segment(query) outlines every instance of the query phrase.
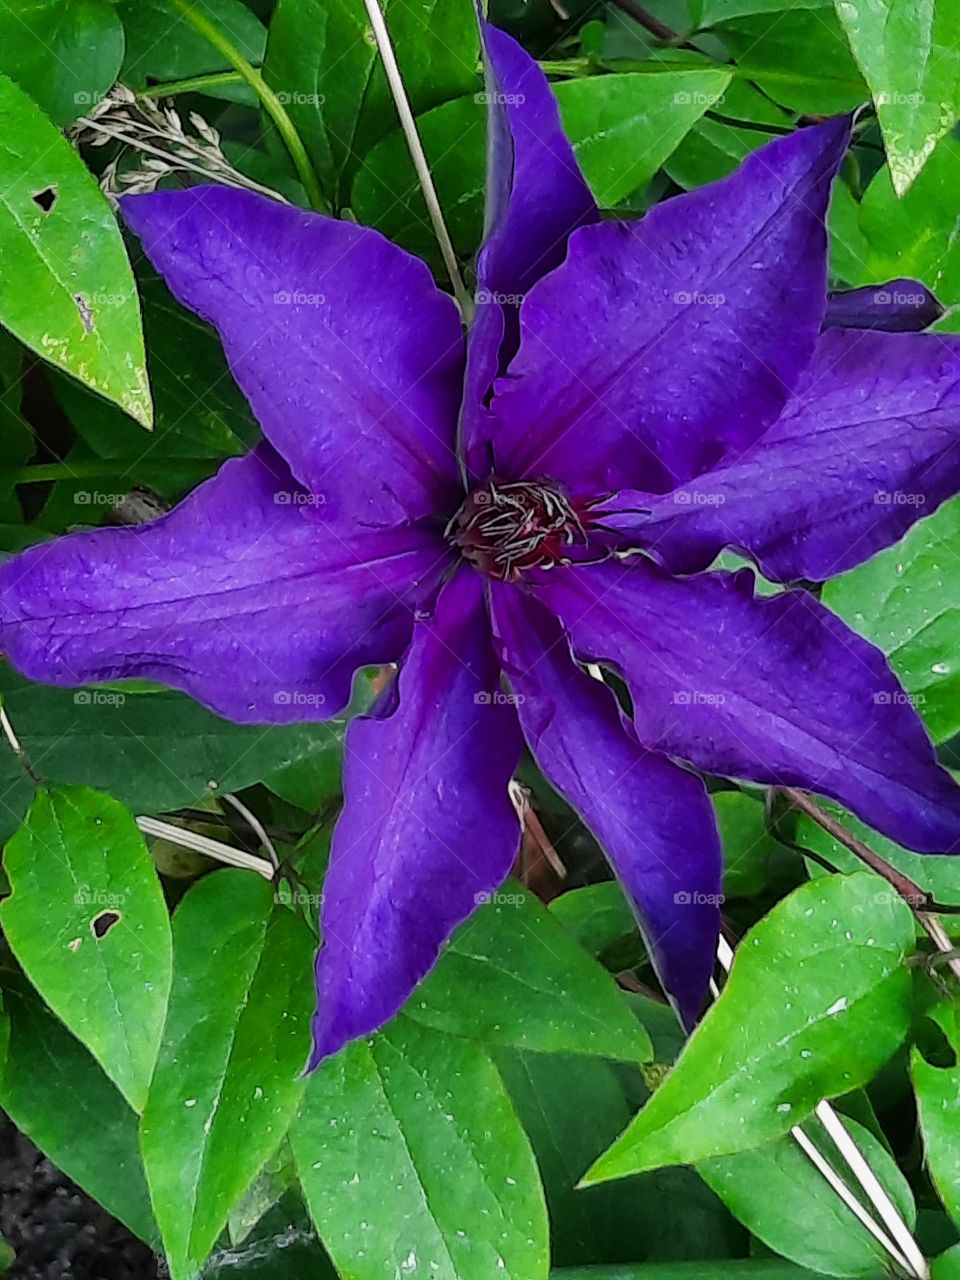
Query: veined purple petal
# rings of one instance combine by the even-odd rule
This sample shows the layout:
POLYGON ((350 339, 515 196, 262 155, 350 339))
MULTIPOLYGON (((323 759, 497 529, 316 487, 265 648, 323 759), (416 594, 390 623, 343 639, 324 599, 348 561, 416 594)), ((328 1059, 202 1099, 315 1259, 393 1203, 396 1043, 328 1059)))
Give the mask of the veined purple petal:
POLYGON ((476 312, 468 341, 468 368, 461 431, 464 452, 471 472, 484 475, 489 468, 486 447, 491 424, 483 403, 494 379, 514 354, 518 341, 518 308, 521 300, 534 283, 563 260, 568 234, 600 216, 561 124, 557 104, 548 82, 534 59, 509 35, 480 20, 486 79, 488 134, 488 165, 485 239, 477 260, 476 312))
POLYGON ((612 562, 543 574, 537 595, 562 618, 580 655, 620 670, 631 689, 638 740, 707 772, 769 784, 797 786, 838 800, 883 834, 918 852, 960 852, 960 789, 940 765, 922 723, 881 652, 854 633, 804 590, 754 599, 751 572, 672 579, 646 560, 625 563, 612 562))
POLYGON ((346 542, 317 521, 310 497, 267 444, 244 458, 231 460, 168 515, 146 525, 81 532, 35 546, 0 566, 0 647, 15 667, 32 680, 64 686, 134 677, 152 678, 184 691, 219 714, 240 723, 270 723, 329 718, 349 701, 352 675, 359 666, 396 660, 411 637, 414 607, 435 590, 449 558, 435 533, 412 529, 366 531, 346 542))
POLYGON ((960 339, 952 335, 872 333, 836 330, 823 336, 814 358, 778 423, 740 459, 701 476, 668 495, 622 492, 594 510, 595 517, 630 544, 644 546, 671 571, 687 573, 705 569, 726 545, 752 556, 766 576, 777 581, 823 580, 857 565, 901 537, 914 522, 960 490, 960 339))
POLYGON ((870 285, 849 290, 835 291, 829 293, 824 329, 839 327, 897 332, 919 332, 932 324, 944 314, 944 309, 931 291, 919 281, 907 278, 898 278, 882 284, 870 285))
POLYGON ((712 807, 702 781, 657 752, 641 748, 610 691, 577 668, 559 624, 534 600, 500 584, 493 590, 494 624, 501 641, 506 673, 517 696, 520 723, 529 746, 544 776, 574 808, 599 841, 632 902, 652 961, 686 1026, 692 1026, 701 1010, 716 956, 723 857, 712 807))
POLYGON ((426 515, 451 513, 456 505, 455 429, 460 397, 463 350, 458 314, 453 301, 436 287, 426 265, 370 229, 297 209, 252 193, 216 186, 124 198, 123 213, 177 299, 217 327, 234 377, 246 395, 266 435, 304 485, 326 503, 326 512, 370 526, 391 526, 426 515))
POLYGON ((345 807, 335 830, 321 913, 323 944, 317 961, 318 1007, 314 1028, 313 1066, 354 1038, 372 1031, 392 1017, 433 965, 452 930, 508 875, 519 845, 520 827, 506 790, 520 755, 521 739, 515 713, 501 696, 499 664, 494 653, 480 576, 462 568, 441 593, 432 619, 418 622, 385 715, 354 720, 347 732, 344 780, 345 807))
POLYGON ((563 480, 577 493, 598 495, 621 487, 665 491, 714 465, 731 449, 742 450, 775 421, 814 350, 826 307, 826 209, 830 186, 849 139, 849 120, 840 118, 777 140, 752 153, 730 177, 659 204, 638 222, 605 222, 573 233, 565 262, 532 289, 521 310, 521 349, 496 389, 492 407, 499 424, 494 439, 497 472, 511 479, 547 474, 563 480))

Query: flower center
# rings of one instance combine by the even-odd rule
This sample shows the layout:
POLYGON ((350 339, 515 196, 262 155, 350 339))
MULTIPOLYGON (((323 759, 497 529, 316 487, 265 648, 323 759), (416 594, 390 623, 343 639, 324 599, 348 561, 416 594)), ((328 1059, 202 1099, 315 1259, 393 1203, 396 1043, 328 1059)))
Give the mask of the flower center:
POLYGON ((446 534, 465 559, 486 575, 506 581, 514 580, 526 569, 550 566, 569 562, 565 550, 575 542, 585 543, 586 539, 580 516, 563 493, 552 484, 543 482, 501 483, 492 479, 470 493, 447 527, 446 534))

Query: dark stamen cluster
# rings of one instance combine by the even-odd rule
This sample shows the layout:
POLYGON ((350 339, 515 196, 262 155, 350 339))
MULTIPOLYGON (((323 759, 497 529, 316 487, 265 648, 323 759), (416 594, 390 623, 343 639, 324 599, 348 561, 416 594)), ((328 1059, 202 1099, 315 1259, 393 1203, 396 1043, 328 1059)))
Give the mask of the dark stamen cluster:
POLYGON ((487 575, 506 581, 514 580, 526 569, 569 563, 566 549, 576 542, 584 543, 586 539, 580 516, 565 495, 550 484, 538 482, 501 483, 492 479, 483 486, 472 491, 447 527, 447 536, 469 562, 487 575))

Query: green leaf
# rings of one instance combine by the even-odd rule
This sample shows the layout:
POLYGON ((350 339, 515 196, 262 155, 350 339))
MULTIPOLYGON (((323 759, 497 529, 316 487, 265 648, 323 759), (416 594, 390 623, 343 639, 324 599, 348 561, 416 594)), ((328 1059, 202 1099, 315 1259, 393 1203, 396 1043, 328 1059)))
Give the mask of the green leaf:
POLYGON ((724 851, 724 892, 726 897, 748 897, 760 892, 766 885, 771 865, 780 852, 780 845, 769 832, 763 801, 739 789, 713 793, 712 798, 724 851))
POLYGON ((821 1099, 840 1095, 868 1081, 902 1042, 909 1024, 910 977, 904 963, 915 942, 913 915, 903 901, 891 894, 879 901, 874 875, 827 876, 804 885, 776 906, 741 942, 726 986, 688 1042, 671 1072, 620 1139, 590 1170, 585 1181, 596 1182, 670 1164, 686 1163, 751 1149, 785 1133, 811 1113, 821 1099))
POLYGON ((434 1280, 544 1280, 549 1269, 546 1214, 535 1162, 496 1069, 480 1046, 444 1035, 400 1018, 371 1040, 355 1042, 319 1068, 310 1079, 291 1137, 302 1185, 313 1220, 340 1273, 354 1280, 382 1280, 386 1276, 428 1275, 434 1280))
POLYGON ((302 1072, 309 1050, 309 1019, 313 1004, 312 959, 314 944, 308 929, 295 914, 275 904, 272 886, 248 872, 225 870, 204 878, 188 891, 174 915, 174 980, 159 1059, 141 1123, 141 1143, 145 1169, 173 1280, 185 1280, 197 1274, 227 1222, 230 1211, 283 1138, 302 1091, 302 1072))
MULTIPOLYGON (((550 1280, 815 1280, 819 1274, 776 1259, 738 1259, 713 1263, 693 1262, 657 1263, 616 1266, 561 1269, 551 1272, 550 1280)), ((888 1280, 888 1272, 879 1271, 870 1280, 888 1280)))
POLYGON ((747 155, 771 140, 776 135, 759 129, 743 128, 712 120, 702 120, 686 137, 664 166, 668 174, 679 186, 690 189, 724 177, 735 170, 747 155))
MULTIPOLYGON (((342 205, 359 162, 381 137, 397 128, 396 113, 364 8, 348 0, 279 0, 270 28, 264 71, 267 82, 279 94, 313 158, 332 199, 342 205)), ((402 0, 388 0, 382 5, 412 108, 417 115, 479 87, 477 30, 471 0, 421 0, 415 7, 402 0)), ((389 184, 395 199, 405 192, 401 174, 389 184)))
POLYGON ((10 1022, 9 1050, 0 1077, 0 1105, 13 1122, 67 1175, 151 1247, 159 1246, 159 1235, 152 1214, 138 1148, 137 1117, 88 1052, 42 1004, 21 978, 12 976, 4 981, 4 1002, 10 1022))
POLYGON ((144 426, 150 427, 152 416, 136 290, 114 213, 74 149, 20 88, 0 75, 0 297, 0 322, 27 346, 125 410, 144 426))
MULTIPOLYGON (((846 1206, 792 1138, 787 1135, 754 1150, 698 1163, 697 1172, 744 1225, 773 1251, 820 1274, 842 1277, 862 1277, 880 1274, 889 1255, 846 1206)), ((917 1220, 911 1189, 884 1145, 867 1129, 855 1121, 845 1118, 843 1123, 911 1229, 917 1220)), ((804 1130, 824 1155, 834 1150, 830 1139, 815 1116, 804 1123, 804 1130)), ((846 1169, 841 1165, 836 1171, 842 1176, 846 1169)))
POLYGON ((560 82, 553 86, 561 111, 563 123, 597 203, 610 208, 648 182, 706 110, 717 108, 731 79, 731 71, 719 68, 687 71, 656 71, 585 77, 560 82))
POLYGON ((10 77, 58 124, 65 124, 86 113, 116 82, 123 57, 124 41, 122 26, 109 0, 72 0, 68 5, 59 0, 6 0, 0 11, 0 72, 10 77))
MULTIPOLYGON (((130 87, 139 90, 170 81, 233 69, 222 53, 194 28, 170 0, 118 0, 117 7, 126 32, 126 52, 120 79, 130 87)), ((260 21, 241 0, 203 0, 202 11, 246 59, 256 66, 262 62, 266 43, 266 30, 260 21)), ((252 89, 244 84, 222 86, 206 91, 213 96, 252 105, 258 101, 252 89)))
POLYGON ((960 498, 943 505, 935 514, 916 523, 900 542, 824 585, 823 602, 886 654, 935 741, 943 742, 960 731, 960 663, 953 656, 960 617, 960 583, 954 568, 960 554, 960 498))
POLYGON ((613 978, 577 945, 538 901, 518 884, 510 882, 458 929, 436 967, 412 996, 406 1011, 410 1017, 447 1033, 540 1052, 585 1052, 638 1063, 652 1058, 650 1039, 631 1013, 613 978))
POLYGON ((637 932, 636 919, 618 882, 611 880, 560 894, 549 905, 549 911, 590 955, 598 957, 610 947, 637 932))
POLYGON ((710 1190, 688 1168, 661 1169, 632 1180, 583 1189, 576 1188, 581 1173, 626 1124, 630 1111, 622 1079, 625 1071, 597 1058, 543 1055, 500 1049, 494 1056, 535 1152, 547 1199, 551 1224, 551 1256, 555 1266, 626 1259, 717 1259, 740 1251, 743 1233, 710 1190))
POLYGON ((956 1245, 932 1261, 931 1268, 932 1280, 960 1280, 960 1245, 956 1245))
MULTIPOLYGON (((29 758, 38 762, 46 781, 96 786, 108 790, 137 814, 164 811, 200 802, 211 791, 237 791, 299 760, 328 749, 331 738, 342 739, 342 722, 280 726, 237 726, 223 720, 176 692, 135 693, 119 688, 65 690, 29 684, 5 669, 0 670, 0 692, 29 758)), ((0 835, 11 834, 30 802, 34 788, 12 752, 0 751, 0 785, 5 802, 0 808, 0 835)))
POLYGON ((856 59, 871 90, 883 136, 894 187, 900 196, 909 189, 939 140, 947 134, 960 116, 960 47, 956 38, 960 22, 960 0, 867 0, 836 0, 836 9, 856 59))
MULTIPOLYGON (((914 1048, 911 1054, 911 1076, 916 1095, 926 1164, 941 1200, 956 1225, 960 1223, 960 1148, 956 1139, 960 1126, 960 1064, 947 1067, 934 1066, 927 1062, 918 1049, 914 1048)), ((955 1054, 960 1054, 960 1031, 957 1008, 953 1002, 946 1001, 928 1011, 928 1015, 940 1026, 955 1054)))
POLYGON ((171 944, 169 918, 156 871, 135 821, 117 800, 86 788, 41 788, 20 830, 6 845, 4 865, 13 893, 0 904, 0 920, 6 938, 28 977, 52 1009, 90 1051, 135 1111, 142 1110, 156 1059, 171 980, 171 944))

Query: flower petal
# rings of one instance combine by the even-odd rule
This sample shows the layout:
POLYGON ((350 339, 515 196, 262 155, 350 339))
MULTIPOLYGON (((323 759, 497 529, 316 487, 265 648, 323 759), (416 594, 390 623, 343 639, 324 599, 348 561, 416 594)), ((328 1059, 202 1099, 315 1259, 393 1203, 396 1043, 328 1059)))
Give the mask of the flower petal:
POLYGON ((732 176, 656 206, 637 223, 607 222, 573 233, 565 263, 534 287, 521 309, 521 349, 497 388, 492 407, 499 423, 494 442, 497 472, 511 479, 547 475, 564 480, 576 493, 597 495, 624 487, 664 491, 714 465, 729 449, 743 450, 775 420, 814 350, 826 307, 826 234, 824 219, 830 186, 849 140, 849 120, 843 118, 799 131, 754 151, 732 176))
POLYGON ((520 828, 506 789, 520 756, 521 738, 513 709, 499 698, 499 665, 494 654, 479 575, 463 568, 442 591, 432 619, 419 622, 384 716, 354 719, 347 732, 344 780, 345 808, 335 831, 321 914, 323 945, 317 961, 318 1011, 315 1020, 313 1066, 354 1038, 373 1031, 393 1016, 433 965, 454 928, 507 877, 519 846, 520 828))
POLYGON ((834 291, 829 294, 823 329, 838 327, 879 330, 890 332, 920 332, 942 317, 944 309, 931 291, 919 281, 907 278, 898 278, 882 284, 871 285, 844 291, 834 291))
POLYGON ((545 777, 574 808, 599 841, 634 906, 647 947, 666 991, 671 995, 686 1026, 691 1026, 699 1015, 715 963, 722 875, 722 852, 713 811, 703 782, 659 753, 642 748, 619 711, 613 693, 578 669, 558 623, 538 603, 507 586, 494 590, 494 621, 504 652, 505 669, 517 697, 518 714, 527 743, 545 777))
POLYGON ((359 666, 396 660, 411 635, 414 606, 436 587, 447 557, 435 533, 410 529, 367 532, 349 545, 333 535, 273 450, 264 444, 245 458, 232 460, 167 516, 145 525, 80 532, 33 547, 0 566, 0 647, 16 668, 33 680, 62 686, 143 676, 185 691, 216 712, 239 723, 266 723, 329 718, 349 701, 352 675, 359 666))
POLYGON ((488 162, 486 236, 477 261, 476 312, 469 337, 467 385, 462 424, 463 447, 472 472, 487 473, 486 445, 492 426, 484 404, 493 380, 517 350, 519 302, 534 283, 563 260, 568 236, 575 228, 595 221, 600 215, 561 124, 556 99, 536 61, 510 36, 481 20, 488 113, 488 162))
POLYGON ((707 568, 722 548, 732 546, 755 558, 765 576, 778 581, 822 580, 851 568, 898 540, 919 517, 928 515, 960 489, 960 339, 949 335, 871 333, 837 330, 825 335, 811 364, 778 423, 738 461, 706 473, 668 496, 623 492, 594 510, 594 517, 620 534, 621 541, 646 547, 671 571, 688 573, 707 568))
POLYGON ((646 560, 627 564, 612 562, 544 574, 536 594, 562 618, 578 654, 621 670, 630 688, 638 737, 643 744, 686 760, 702 771, 769 784, 801 787, 836 799, 882 833, 918 852, 960 851, 960 789, 940 765, 922 723, 881 652, 855 634, 804 590, 754 599, 751 572, 672 579, 646 560))
POLYGON ((306 488, 326 500, 331 511, 367 525, 392 525, 429 514, 451 513, 456 505, 455 425, 459 405, 463 347, 457 310, 452 300, 437 289, 427 267, 374 231, 294 208, 249 192, 214 186, 124 198, 123 213, 177 299, 218 328, 233 375, 246 395, 266 435, 306 488))

